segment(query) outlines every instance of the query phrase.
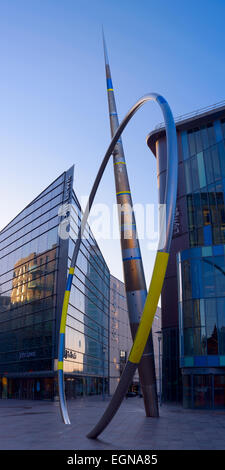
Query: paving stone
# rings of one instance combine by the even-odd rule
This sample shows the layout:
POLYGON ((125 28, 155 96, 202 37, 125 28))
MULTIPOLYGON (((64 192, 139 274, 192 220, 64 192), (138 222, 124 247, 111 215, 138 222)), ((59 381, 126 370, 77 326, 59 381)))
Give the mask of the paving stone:
POLYGON ((86 435, 96 423, 105 409, 109 400, 108 398, 104 401, 99 397, 86 397, 68 402, 69 413, 72 425, 63 425, 58 403, 37 401, 0 400, 0 414, 1 418, 0 437, 0 449, 26 449, 51 449, 101 450, 106 449, 118 450, 125 449, 143 449, 147 450, 174 449, 225 449, 225 411, 221 410, 218 412, 210 410, 185 410, 179 405, 163 405, 160 409, 160 419, 145 418, 143 400, 133 397, 123 401, 119 411, 107 428, 102 434, 98 440, 87 439, 86 435))

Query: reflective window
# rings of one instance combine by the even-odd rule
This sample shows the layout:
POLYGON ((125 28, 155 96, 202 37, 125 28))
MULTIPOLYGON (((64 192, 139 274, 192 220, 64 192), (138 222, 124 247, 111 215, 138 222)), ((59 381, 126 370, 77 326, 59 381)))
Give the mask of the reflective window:
POLYGON ((186 183, 186 191, 187 193, 191 193, 192 191, 192 184, 191 171, 190 160, 188 160, 184 162, 185 175, 186 183))
POLYGON ((214 182, 214 176, 212 162, 211 155, 211 151, 208 149, 203 152, 205 166, 206 174, 207 184, 210 184, 214 182))
POLYGON ((211 380, 211 376, 207 375, 195 375, 193 376, 194 380, 194 398, 193 396, 194 402, 194 407, 197 408, 211 408, 212 404, 212 393, 211 380))
POLYGON ((210 297, 215 295, 215 286, 214 282, 215 278, 214 273, 214 267, 212 262, 212 258, 208 258, 202 258, 202 271, 203 287, 204 297, 210 297))
POLYGON ((189 148, 190 156, 191 156, 197 153, 196 151, 195 136, 195 132, 191 130, 192 131, 188 131, 188 136, 189 148))
POLYGON ((217 316, 216 301, 213 299, 206 299, 205 302, 206 321, 207 343, 207 349, 208 355, 217 355, 218 353, 218 345, 217 324, 217 316))
POLYGON ((182 285, 183 295, 184 299, 188 299, 191 298, 191 279, 190 266, 190 262, 189 260, 185 260, 182 264, 182 277, 183 287, 182 285))
POLYGON ((222 179, 221 178, 221 172, 219 159, 218 148, 217 146, 213 146, 211 151, 212 159, 213 168, 214 174, 214 180, 222 179))
POLYGON ((197 158, 196 156, 191 159, 191 167, 192 177, 193 191, 199 189, 199 182, 198 167, 197 158))
POLYGON ((193 318, 192 305, 192 301, 184 301, 183 304, 183 324, 184 328, 187 328, 192 327, 193 323, 193 318))
POLYGON ((197 154, 198 171, 199 177, 200 188, 202 188, 206 186, 206 176, 204 162, 203 156, 203 152, 201 152, 197 154))
POLYGON ((185 160, 189 158, 189 151, 188 144, 187 133, 188 132, 184 131, 182 132, 181 133, 182 146, 183 152, 183 159, 185 160))
POLYGON ((184 355, 189 356, 193 356, 193 328, 188 328, 184 329, 184 355))

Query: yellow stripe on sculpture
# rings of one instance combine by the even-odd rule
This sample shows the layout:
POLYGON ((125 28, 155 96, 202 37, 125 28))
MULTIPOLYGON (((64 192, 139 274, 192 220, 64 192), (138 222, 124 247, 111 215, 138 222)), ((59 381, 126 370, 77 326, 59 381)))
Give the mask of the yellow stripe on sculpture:
POLYGON ((116 192, 116 195, 128 194, 132 193, 128 190, 124 191, 118 192, 116 192))
POLYGON ((65 290, 64 299, 62 311, 62 314, 60 328, 60 333, 65 333, 66 324, 67 310, 69 302, 70 295, 70 291, 65 290))
POLYGON ((58 361, 58 370, 63 370, 63 361, 58 361))
POLYGON ((169 254, 164 252, 157 252, 154 268, 148 294, 146 300, 141 320, 137 331, 131 351, 128 359, 130 362, 138 364, 140 361, 148 338, 152 325, 157 307, 163 284, 167 267, 168 262, 169 254))

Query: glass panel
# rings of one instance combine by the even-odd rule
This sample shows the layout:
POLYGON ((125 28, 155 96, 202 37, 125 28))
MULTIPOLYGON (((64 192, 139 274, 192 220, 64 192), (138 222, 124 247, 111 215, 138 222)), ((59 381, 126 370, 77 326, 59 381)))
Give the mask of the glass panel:
POLYGON ((192 186, 191 171, 190 160, 188 160, 184 162, 185 173, 186 185, 186 191, 187 193, 191 193, 192 191, 192 186))
POLYGON ((201 326, 201 322, 200 307, 200 300, 198 299, 194 300, 193 301, 193 324, 196 328, 196 326, 201 326))
POLYGON ((203 228, 199 228, 198 230, 197 228, 197 245, 200 246, 204 245, 204 237, 203 228))
POLYGON ((201 269, 201 260, 199 259, 192 259, 191 262, 191 273, 192 293, 192 298, 197 299, 203 297, 202 275, 201 269))
POLYGON ((199 183, 198 170, 197 157, 195 157, 191 159, 191 169, 192 175, 193 191, 199 189, 199 183))
POLYGON ((188 157, 189 159, 189 153, 188 144, 187 133, 188 132, 185 131, 181 132, 182 147, 183 153, 183 158, 185 161, 188 157))
POLYGON ((206 128, 202 128, 201 130, 201 134, 202 138, 203 149, 207 149, 209 147, 209 143, 207 130, 206 128))
POLYGON ((222 177, 225 177, 225 143, 224 141, 219 143, 218 144, 218 148, 220 163, 221 167, 222 177))
POLYGON ((188 131, 188 137, 190 153, 191 156, 195 154, 196 152, 195 135, 196 134, 192 131, 188 131))
POLYGON ((210 214, 208 198, 208 193, 204 192, 203 192, 201 194, 201 202, 202 206, 203 220, 204 225, 209 225, 211 223, 210 214))
POLYGON ((221 173, 219 159, 218 150, 217 146, 214 146, 211 151, 212 157, 213 168, 214 172, 214 176, 215 180, 221 179, 222 176, 221 173))
POLYGON ((211 376, 207 375, 194 375, 194 407, 197 408, 211 408, 212 406, 212 399, 211 380, 211 376))
POLYGON ((211 154, 210 150, 206 150, 203 152, 204 158, 205 167, 206 173, 207 183, 210 184, 214 182, 214 178, 213 169, 212 165, 211 154))
POLYGON ((204 165, 203 152, 200 153, 199 152, 197 156, 198 170, 200 186, 201 188, 206 186, 206 178, 205 169, 204 165))
POLYGON ((203 230, 204 238, 204 245, 208 246, 209 244, 211 247, 212 243, 212 230, 211 225, 206 225, 208 226, 204 226, 203 230))
POLYGON ((222 119, 221 122, 221 127, 224 140, 225 138, 225 119, 222 119))
POLYGON ((192 199, 194 204, 195 224, 195 227, 197 224, 197 227, 202 227, 203 223, 203 219, 201 203, 201 197, 200 193, 196 193, 192 195, 192 199))
POLYGON ((187 328, 185 329, 184 330, 184 355, 187 356, 193 356, 193 329, 191 328, 187 328))
POLYGON ((191 279, 190 266, 190 262, 189 260, 185 260, 182 264, 182 290, 184 295, 184 299, 189 299, 192 297, 191 286, 191 279))
POLYGON ((200 130, 196 130, 195 134, 196 142, 196 149, 197 153, 202 151, 203 147, 201 139, 201 134, 200 130))
POLYGON ((191 375, 184 375, 182 376, 183 386, 183 404, 184 408, 191 408, 192 406, 192 394, 191 379, 191 375))
POLYGON ((214 225, 213 228, 213 244, 216 245, 221 244, 222 242, 222 237, 221 233, 220 226, 218 226, 214 225))
POLYGON ((212 224, 218 224, 218 215, 217 210, 216 197, 215 188, 212 188, 212 191, 211 191, 208 193, 209 201, 210 212, 211 216, 212 224), (213 190, 214 189, 214 192, 213 190))
POLYGON ((219 354, 221 355, 225 355, 225 298, 219 298, 221 299, 217 299, 217 303, 218 321, 218 327, 219 345, 219 354))
POLYGON ((208 355, 218 355, 218 345, 217 324, 217 320, 216 301, 213 299, 206 299, 205 303, 206 319, 207 342, 207 349, 208 355))
POLYGON ((202 258, 202 269, 203 287, 204 297, 210 297, 215 296, 215 286, 214 267, 213 262, 211 257, 207 258, 202 258))
POLYGON ((216 197, 218 210, 218 214, 219 224, 224 224, 225 222, 225 209, 224 196, 223 192, 216 192, 216 197))
POLYGON ((216 285, 216 292, 217 296, 225 296, 225 260, 224 256, 218 256, 214 258, 215 275, 216 285))
POLYGON ((184 301, 183 304, 183 327, 186 328, 192 327, 192 301, 184 301))
POLYGON ((225 404, 225 375, 214 375, 214 407, 218 409, 219 408, 223 408, 224 410, 225 404))
POLYGON ((216 143, 215 132, 213 124, 207 124, 207 129, 209 142, 209 146, 212 146, 216 143))
POLYGON ((201 355, 202 352, 201 347, 201 328, 193 328, 193 349, 194 355, 198 356, 201 355))
POLYGON ((193 201, 194 195, 189 194, 191 195, 187 195, 187 199, 188 213, 188 218, 189 230, 193 230, 195 226, 194 209, 194 199, 193 201))

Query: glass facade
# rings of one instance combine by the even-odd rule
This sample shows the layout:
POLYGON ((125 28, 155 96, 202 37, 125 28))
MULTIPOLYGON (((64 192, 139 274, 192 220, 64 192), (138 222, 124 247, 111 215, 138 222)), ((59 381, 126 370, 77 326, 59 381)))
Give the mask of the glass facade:
MULTIPOLYGON (((73 166, 49 186, 0 232, 0 397, 35 398, 52 398, 57 395, 56 374, 59 326, 67 272, 74 243, 73 239, 79 225, 81 210, 73 189, 73 166), (69 216, 69 239, 59 237, 59 227, 67 216, 62 211, 62 204, 73 204, 69 216)), ((109 312, 109 271, 96 242, 91 233, 83 242, 73 283, 67 321, 65 363, 66 391, 67 395, 101 393, 103 379, 107 388, 108 378, 108 334, 109 312)))
POLYGON ((180 316, 179 320, 180 330, 180 363, 181 367, 190 366, 216 366, 224 366, 225 362, 225 296, 225 246, 222 246, 223 251, 223 255, 203 257, 204 248, 185 250, 178 256, 180 277, 179 284, 181 287, 179 290, 179 308, 180 316))
MULTIPOLYGON (((127 301, 125 287, 124 283, 112 275, 110 277, 110 395, 112 395, 115 391, 124 368, 131 348, 133 343, 131 334, 128 311, 127 308, 127 301)), ((138 371, 136 371, 133 377, 132 383, 130 385, 129 392, 138 392, 139 388, 139 380, 138 371)))
MULTIPOLYGON (((70 374, 74 374, 85 377, 82 384, 78 381, 79 385, 77 394, 101 394, 103 391, 103 381, 104 383, 104 392, 108 391, 109 383, 108 379, 109 373, 109 306, 110 284, 110 273, 99 248, 90 230, 86 231, 81 246, 71 290, 66 329, 66 349, 67 355, 65 359, 64 372, 70 374)), ((70 215, 70 226, 69 249, 68 263, 67 268, 69 269, 76 238, 81 221, 80 214, 80 210, 74 192, 72 198, 72 207, 70 215)), ((77 380, 75 378, 75 390, 77 380)), ((76 389, 73 394, 76 396, 76 389)), ((71 394, 71 384, 70 386, 70 396, 71 394)))
POLYGON ((201 126, 181 132, 182 152, 186 186, 187 228, 189 240, 189 249, 180 251, 177 257, 179 295, 178 293, 179 313, 180 349, 180 366, 183 372, 183 402, 186 407, 208 408, 225 407, 225 354, 225 236, 225 120, 216 119, 201 126))
POLYGON ((163 348, 162 363, 162 400, 165 402, 181 402, 181 392, 182 388, 181 381, 181 376, 179 370, 179 333, 177 328, 164 328, 162 331, 163 348))

